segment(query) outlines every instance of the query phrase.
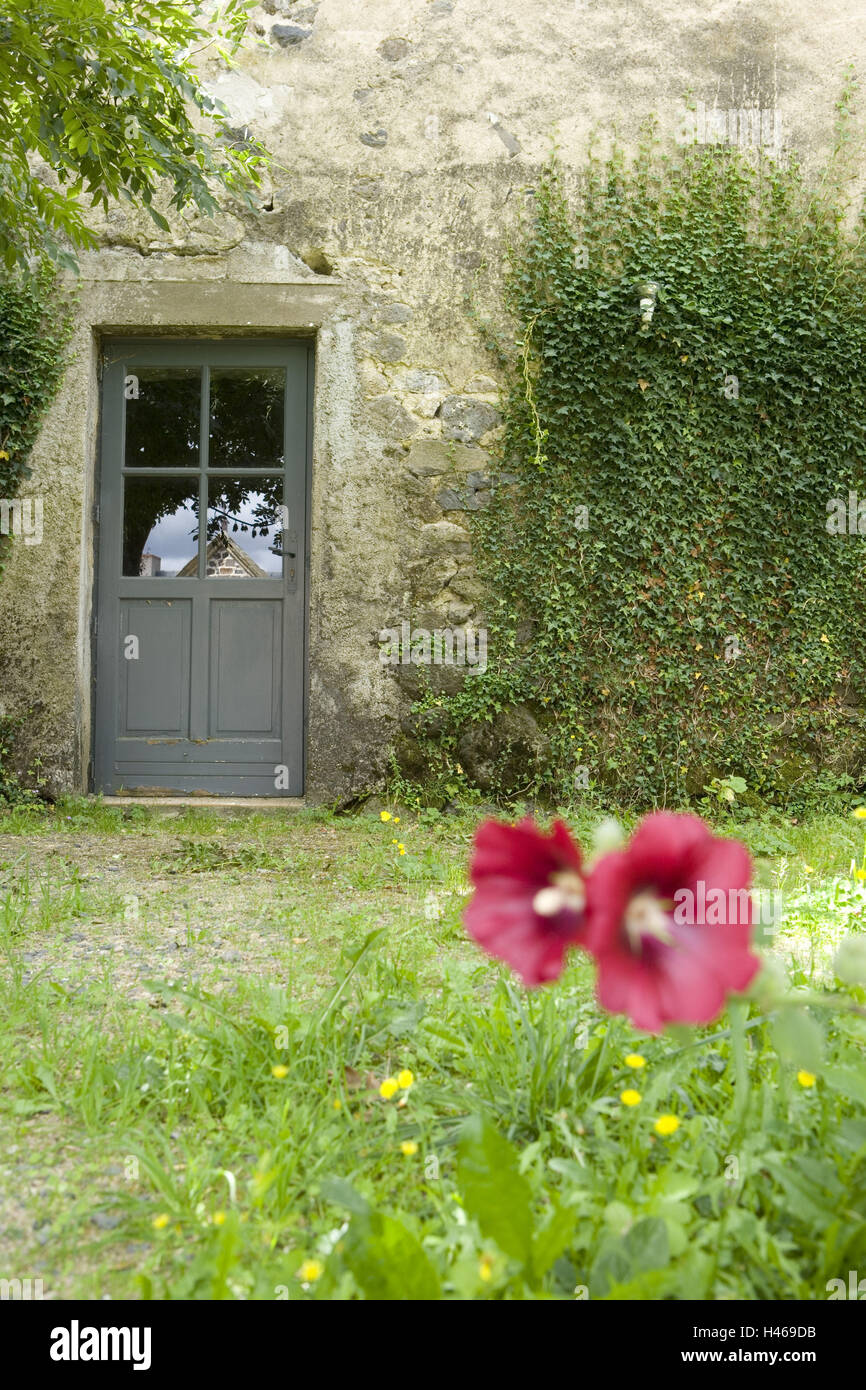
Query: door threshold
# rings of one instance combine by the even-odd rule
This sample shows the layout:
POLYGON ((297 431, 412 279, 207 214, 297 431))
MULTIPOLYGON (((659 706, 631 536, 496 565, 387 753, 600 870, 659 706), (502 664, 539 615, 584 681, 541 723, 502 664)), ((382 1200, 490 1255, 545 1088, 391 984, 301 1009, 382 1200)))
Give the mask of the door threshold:
MULTIPOLYGON (((241 809, 270 812, 282 809, 293 810, 303 809, 307 802, 302 798, 287 797, 281 798, 252 797, 170 796, 122 795, 103 794, 102 803, 109 806, 138 806, 161 807, 167 809, 201 807, 212 809, 241 809)), ((89 800, 95 802, 101 798, 90 796, 89 800)))

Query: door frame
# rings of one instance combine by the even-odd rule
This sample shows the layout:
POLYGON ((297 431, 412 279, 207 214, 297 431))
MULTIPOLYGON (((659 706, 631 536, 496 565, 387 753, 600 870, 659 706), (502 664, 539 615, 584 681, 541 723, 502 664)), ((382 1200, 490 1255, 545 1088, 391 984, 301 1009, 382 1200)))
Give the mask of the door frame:
MULTIPOLYGON (((301 680, 300 797, 306 794, 310 703, 310 595, 314 442, 313 433, 316 380, 316 337, 308 333, 277 331, 252 333, 239 326, 235 332, 191 324, 184 329, 129 332, 102 330, 97 339, 97 400, 92 519, 93 566, 90 593, 90 706, 93 716, 90 720, 87 783, 88 792, 99 793, 96 780, 99 694, 99 655, 98 622, 100 607, 103 552, 100 509, 102 497, 106 411, 104 376, 110 355, 116 357, 118 350, 154 349, 179 348, 185 351, 218 346, 226 348, 228 356, 233 343, 267 353, 287 342, 298 343, 306 346, 306 378, 303 391, 305 418, 304 473, 303 487, 304 507, 303 561, 298 578, 300 613, 299 632, 302 649, 301 680)), ((294 797, 296 793, 275 791, 273 796, 259 796, 255 799, 273 802, 294 797)), ((282 650, 283 702, 287 697, 285 674, 288 651, 282 650)), ((149 596, 160 597, 154 580, 152 589, 145 578, 149 596)), ((177 797, 210 795, 178 790, 177 797)), ((231 798, 232 792, 213 793, 215 797, 231 798)), ((284 579, 281 593, 285 603, 287 596, 284 579)), ((144 788, 135 795, 148 795, 144 788)))

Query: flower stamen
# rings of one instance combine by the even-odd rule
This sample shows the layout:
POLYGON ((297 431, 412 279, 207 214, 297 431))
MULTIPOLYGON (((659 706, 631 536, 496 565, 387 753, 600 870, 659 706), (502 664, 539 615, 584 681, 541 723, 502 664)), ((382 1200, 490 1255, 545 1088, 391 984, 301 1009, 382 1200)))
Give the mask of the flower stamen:
POLYGON ((574 870, 562 870, 551 875, 550 884, 537 891, 533 899, 533 910, 539 915, 545 917, 554 917, 561 911, 566 910, 576 913, 582 913, 585 903, 585 891, 583 881, 574 870))
POLYGON ((652 937, 666 945, 675 945, 675 939, 671 931, 672 923, 670 916, 665 912, 660 899, 650 892, 643 892, 634 896, 629 903, 624 915, 624 924, 632 950, 637 954, 641 954, 644 937, 652 937))

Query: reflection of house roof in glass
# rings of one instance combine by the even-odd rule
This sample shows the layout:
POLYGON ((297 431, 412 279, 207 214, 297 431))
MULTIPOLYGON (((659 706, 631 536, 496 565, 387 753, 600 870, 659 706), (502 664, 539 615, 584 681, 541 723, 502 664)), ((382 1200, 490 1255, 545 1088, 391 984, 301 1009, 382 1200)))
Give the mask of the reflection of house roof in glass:
MULTIPOLYGON (((221 533, 208 544, 206 558, 206 577, 246 577, 266 579, 270 577, 227 533, 221 533)), ((196 577, 198 560, 195 555, 179 572, 177 577, 196 577)))

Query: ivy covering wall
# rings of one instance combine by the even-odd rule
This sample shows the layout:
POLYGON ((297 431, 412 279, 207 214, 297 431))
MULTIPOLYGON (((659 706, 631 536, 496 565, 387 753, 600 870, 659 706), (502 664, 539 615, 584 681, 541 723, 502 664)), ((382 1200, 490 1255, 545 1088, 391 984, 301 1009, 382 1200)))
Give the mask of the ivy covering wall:
MULTIPOLYGON (((4 563, 14 542, 10 537, 12 516, 7 504, 24 491, 32 472, 28 463, 43 417, 62 380, 66 359, 66 349, 72 329, 73 294, 59 287, 54 268, 46 263, 34 269, 32 273, 10 272, 0 282, 0 502, 7 506, 0 514, 0 583, 4 583, 4 563)), ((19 781, 13 749, 23 718, 13 719, 0 716, 0 802, 32 799, 33 793, 24 789, 19 781)), ((38 769, 30 769, 29 781, 39 781, 38 769)), ((4 692, 3 674, 0 670, 0 706, 4 692)))
POLYGON ((663 147, 650 127, 635 154, 593 158, 574 197, 553 162, 539 183, 525 240, 511 253, 506 301, 518 329, 516 345, 503 353, 509 382, 502 465, 509 478, 477 521, 477 560, 487 584, 488 671, 470 678, 448 709, 455 736, 519 704, 529 709, 543 730, 546 752, 520 779, 562 797, 587 780, 632 803, 679 802, 717 777, 735 774, 760 796, 787 800, 808 785, 854 788, 866 782, 866 550, 866 227, 847 207, 849 130, 843 99, 834 157, 819 181, 806 180, 799 165, 718 146, 663 147), (652 321, 642 324, 639 302, 649 280, 658 285, 652 321))
POLYGON ((31 274, 13 273, 0 280, 0 499, 11 499, 31 473, 27 461, 36 438, 43 415, 58 389, 65 365, 65 350, 71 331, 71 297, 58 287, 54 269, 46 263, 31 274))

